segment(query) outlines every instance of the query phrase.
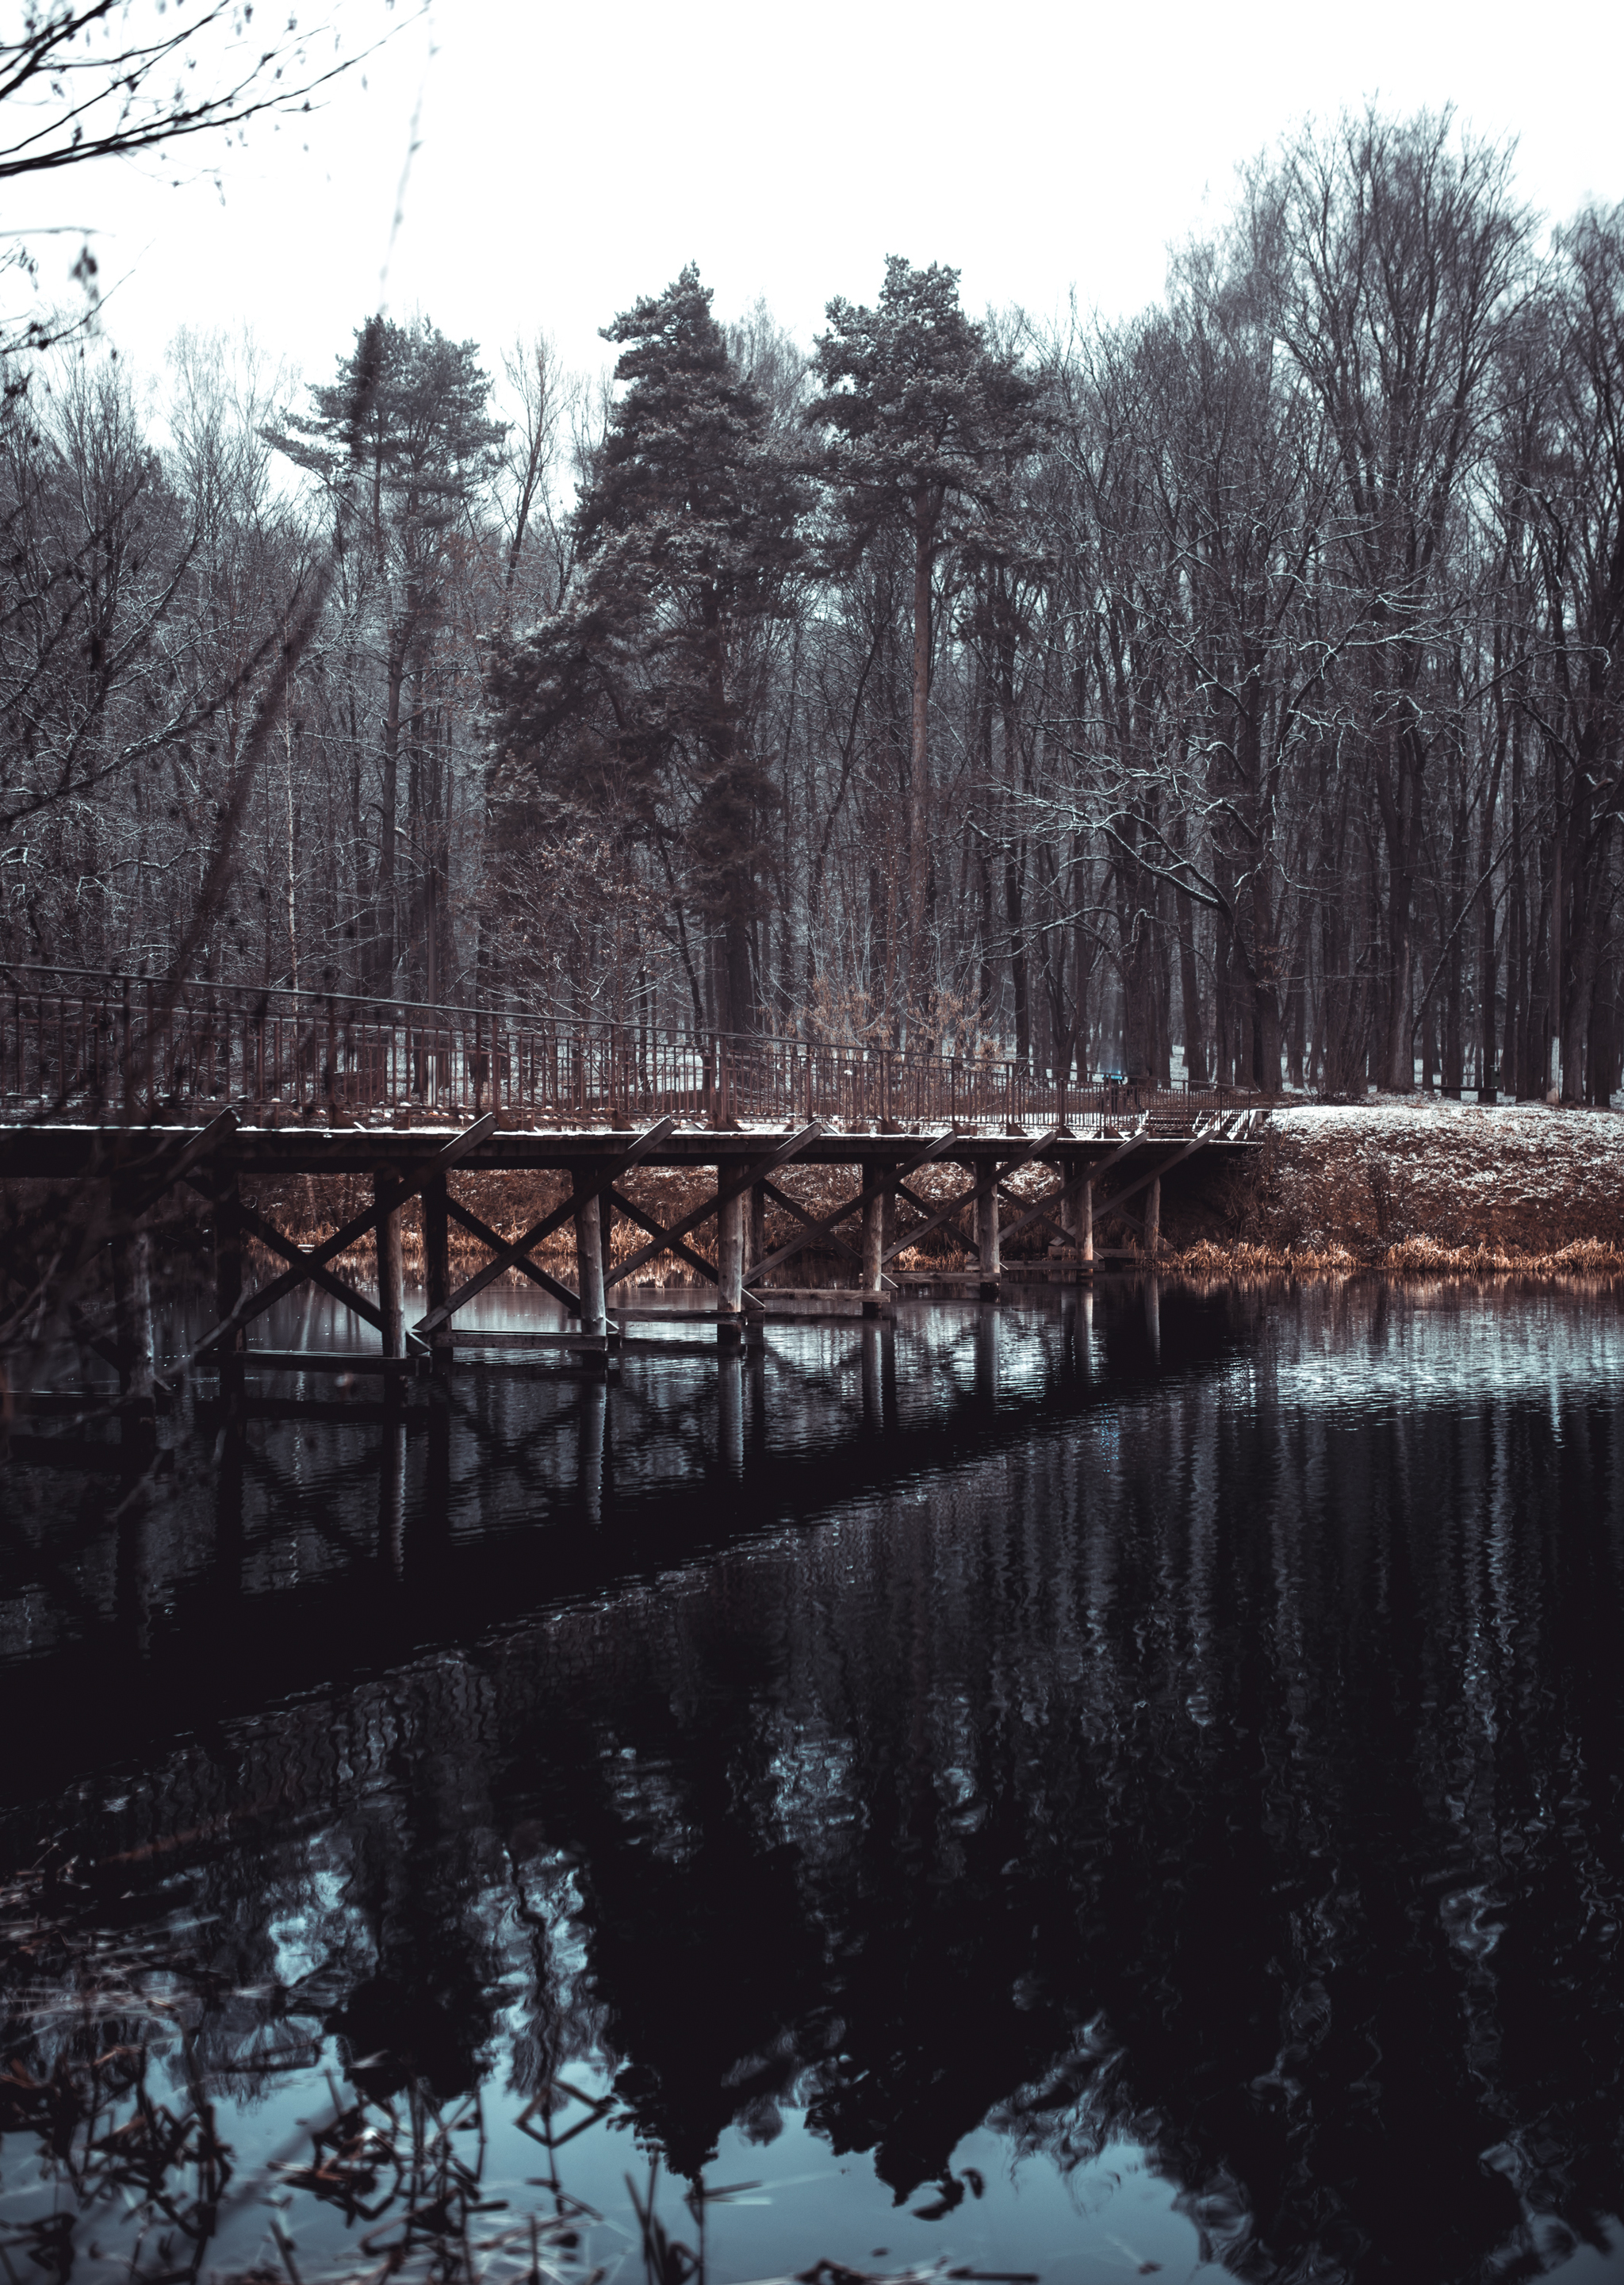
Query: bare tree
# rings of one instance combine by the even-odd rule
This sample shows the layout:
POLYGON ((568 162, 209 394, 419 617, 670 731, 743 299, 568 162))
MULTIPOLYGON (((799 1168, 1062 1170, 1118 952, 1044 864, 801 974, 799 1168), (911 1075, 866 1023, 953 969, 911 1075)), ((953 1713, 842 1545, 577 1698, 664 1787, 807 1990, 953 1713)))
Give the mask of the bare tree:
MULTIPOLYGON (((25 0, 20 27, 0 40, 0 181, 63 173, 102 158, 175 158, 239 134, 254 121, 307 114, 417 11, 367 26, 346 46, 341 12, 266 29, 244 0, 211 0, 192 13, 167 8, 166 0, 25 0)), ((13 360, 81 327, 94 305, 98 265, 87 237, 74 273, 86 301, 67 314, 48 309, 0 321, 0 359, 13 360)), ((0 242, 0 269, 36 285, 38 262, 27 232, 0 242)))

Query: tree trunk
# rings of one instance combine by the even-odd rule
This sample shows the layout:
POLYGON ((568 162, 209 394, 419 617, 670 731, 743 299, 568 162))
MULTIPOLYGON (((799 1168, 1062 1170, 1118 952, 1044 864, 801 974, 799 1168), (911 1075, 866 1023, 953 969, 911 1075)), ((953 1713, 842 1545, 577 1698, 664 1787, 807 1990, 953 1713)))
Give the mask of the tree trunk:
POLYGON ((402 725, 401 704, 405 664, 403 648, 391 649, 388 665, 387 703, 383 730, 381 802, 372 952, 372 961, 378 988, 388 995, 393 989, 396 959, 396 823, 400 745, 402 725))
POLYGON ((1179 944, 1184 1058, 1187 1079, 1203 1081, 1208 1075, 1202 1033, 1199 985, 1194 933, 1194 907, 1189 894, 1181 889, 1175 893, 1179 944))
POLYGON ((922 489, 914 506, 914 617, 910 760, 907 802, 907 836, 909 1045, 922 1017, 927 993, 925 923, 929 862, 928 836, 930 813, 928 730, 931 646, 931 596, 935 533, 940 509, 939 498, 932 488, 922 489))

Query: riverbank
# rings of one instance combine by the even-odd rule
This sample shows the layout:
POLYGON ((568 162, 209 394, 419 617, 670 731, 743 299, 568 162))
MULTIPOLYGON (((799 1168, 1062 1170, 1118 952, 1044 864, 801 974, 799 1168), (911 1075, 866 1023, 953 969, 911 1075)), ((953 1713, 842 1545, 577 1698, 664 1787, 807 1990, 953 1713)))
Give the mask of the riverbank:
POLYGON ((1173 1205, 1165 1214, 1172 1266, 1210 1276, 1288 1270, 1338 1274, 1366 1268, 1391 1275, 1624 1275, 1624 1113, 1526 1103, 1495 1106, 1380 1097, 1357 1105, 1291 1105, 1273 1110, 1258 1151, 1244 1173, 1173 1205))

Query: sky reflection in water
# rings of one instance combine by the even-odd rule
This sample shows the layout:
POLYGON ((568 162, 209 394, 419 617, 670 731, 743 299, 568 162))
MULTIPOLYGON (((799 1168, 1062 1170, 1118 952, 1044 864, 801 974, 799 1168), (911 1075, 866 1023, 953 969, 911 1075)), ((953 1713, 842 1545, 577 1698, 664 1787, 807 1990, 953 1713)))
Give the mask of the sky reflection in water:
MULTIPOLYGON (((1624 1331, 1615 1294, 1358 1287, 1220 1296, 1124 1286, 1024 1308, 905 1311, 895 1327, 774 1328, 763 1362, 638 1356, 618 1386, 470 1374, 428 1425, 267 1422, 184 1444, 172 1484, 112 1517, 118 1493, 15 1472, 4 1581, 5 1861, 18 1868, 58 1833, 89 1869, 81 1916, 125 1947, 116 2025, 63 2011, 83 1960, 7 1958, 12 2040, 38 2074, 77 2041, 161 2036, 153 2085, 182 2079, 177 2024, 247 2169, 330 2102, 319 2071, 377 2058, 361 2082, 381 2101, 420 2076, 443 2104, 483 2086, 486 2196, 533 2197, 537 2149, 512 2121, 557 2074, 617 2107, 571 2145, 561 2176, 607 2216, 592 2264, 638 2258, 622 2175, 657 2149, 678 2173, 765 2185, 708 2218, 711 2275, 743 2280, 830 2258, 883 2270, 924 2259, 1078 2280, 1215 2261, 1251 2278, 1619 2274, 1624 2000, 1620 1977, 1624 1331)), ((244 2268, 265 2242, 266 2210, 243 2201, 208 2264, 244 2268)), ((4 2226, 43 2196, 17 2134, 5 2144, 4 2226)), ((299 2224, 306 2285, 346 2249, 332 2212, 299 2224)))

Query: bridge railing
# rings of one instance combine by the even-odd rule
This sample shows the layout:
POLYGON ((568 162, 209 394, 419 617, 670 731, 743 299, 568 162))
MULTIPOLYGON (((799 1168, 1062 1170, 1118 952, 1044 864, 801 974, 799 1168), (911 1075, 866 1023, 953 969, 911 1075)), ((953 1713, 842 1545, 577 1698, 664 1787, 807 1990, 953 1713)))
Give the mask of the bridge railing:
POLYGON ((769 1035, 731 1035, 657 1026, 557 1021, 532 1010, 375 1001, 336 993, 189 982, 177 987, 144 978, 0 964, 0 1116, 9 1122, 57 1120, 144 1124, 156 1118, 203 1117, 228 1103, 264 1117, 476 1115, 491 1108, 515 1125, 629 1127, 670 1114, 720 1126, 823 1119, 845 1128, 939 1127, 1018 1133, 1060 1123, 1080 1134, 1143 1116, 1169 1133, 1188 1129, 1203 1111, 1228 1107, 1245 1094, 1212 1087, 1153 1088, 1106 1079, 1063 1078, 1016 1058, 950 1056, 769 1035))

